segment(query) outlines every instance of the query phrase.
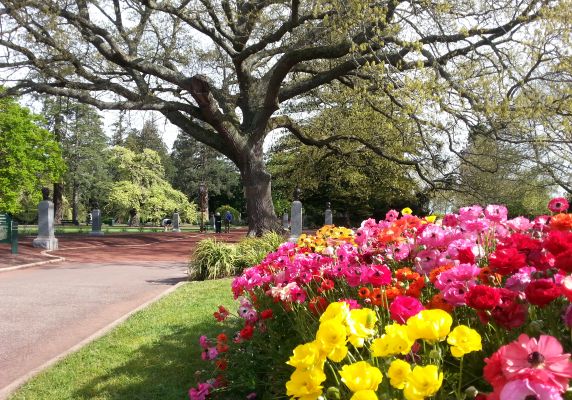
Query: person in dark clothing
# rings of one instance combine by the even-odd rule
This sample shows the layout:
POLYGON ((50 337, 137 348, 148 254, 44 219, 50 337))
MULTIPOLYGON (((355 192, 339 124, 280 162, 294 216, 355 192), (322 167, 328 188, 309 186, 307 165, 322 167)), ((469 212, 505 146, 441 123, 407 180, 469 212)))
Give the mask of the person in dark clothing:
POLYGON ((222 231, 222 218, 219 212, 218 211, 215 215, 215 232, 217 233, 221 233, 222 231))

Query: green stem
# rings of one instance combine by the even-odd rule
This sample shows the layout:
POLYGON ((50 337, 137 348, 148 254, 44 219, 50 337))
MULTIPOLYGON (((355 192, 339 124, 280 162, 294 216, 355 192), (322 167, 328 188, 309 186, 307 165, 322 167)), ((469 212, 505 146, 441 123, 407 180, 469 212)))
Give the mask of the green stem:
POLYGON ((461 393, 462 387, 463 367, 463 363, 464 357, 461 357, 460 361, 459 372, 459 377, 457 391, 457 398, 458 400, 462 400, 461 393))

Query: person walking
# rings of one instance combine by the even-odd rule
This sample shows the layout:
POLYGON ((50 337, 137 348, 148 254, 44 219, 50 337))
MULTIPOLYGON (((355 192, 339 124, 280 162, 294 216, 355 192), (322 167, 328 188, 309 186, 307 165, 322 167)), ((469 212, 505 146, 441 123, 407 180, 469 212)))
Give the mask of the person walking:
POLYGON ((230 231, 230 225, 233 219, 232 213, 230 211, 226 211, 225 220, 225 233, 229 233, 230 231))

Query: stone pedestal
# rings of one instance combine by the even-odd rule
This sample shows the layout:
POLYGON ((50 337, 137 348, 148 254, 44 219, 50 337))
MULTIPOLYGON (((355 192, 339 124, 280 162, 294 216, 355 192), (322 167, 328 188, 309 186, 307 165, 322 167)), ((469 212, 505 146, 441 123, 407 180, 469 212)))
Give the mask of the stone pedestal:
POLYGON ((302 204, 299 200, 295 200, 292 204, 291 209, 290 232, 291 230, 289 241, 293 242, 297 241, 302 232, 302 204))
POLYGON ((39 203, 38 210, 38 237, 33 240, 33 247, 43 248, 49 250, 54 250, 58 249, 58 241, 55 237, 54 232, 54 206, 52 202, 48 200, 44 200, 39 203))
POLYGON ((282 225, 284 230, 289 230, 289 216, 287 212, 285 212, 282 217, 282 225))
POLYGON ((90 233, 91 236, 101 236, 105 234, 101 230, 102 225, 101 216, 101 212, 99 209, 95 209, 93 210, 92 211, 92 230, 90 233))
POLYGON ((179 213, 175 212, 173 215, 172 219, 173 229, 172 231, 175 232, 181 232, 180 225, 180 218, 179 213))
POLYGON ((328 202, 328 204, 327 207, 325 211, 325 225, 332 225, 333 223, 333 214, 328 202))

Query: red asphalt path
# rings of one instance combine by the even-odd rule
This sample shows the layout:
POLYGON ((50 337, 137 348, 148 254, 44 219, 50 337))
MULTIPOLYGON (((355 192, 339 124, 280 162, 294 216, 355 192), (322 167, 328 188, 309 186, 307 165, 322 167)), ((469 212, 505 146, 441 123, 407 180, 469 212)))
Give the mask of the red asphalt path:
MULTIPOLYGON (((60 238, 60 249, 51 254, 66 257, 66 262, 45 265, 18 270, 0 272, 0 399, 7 394, 7 389, 32 371, 79 343, 141 305, 161 294, 177 283, 187 279, 186 268, 189 254, 197 241, 203 239, 207 235, 191 234, 158 233, 150 234, 60 238)), ((221 240, 236 241, 245 235, 243 231, 220 236, 221 240)), ((0 271, 2 267, 2 253, 0 253, 0 271)))

